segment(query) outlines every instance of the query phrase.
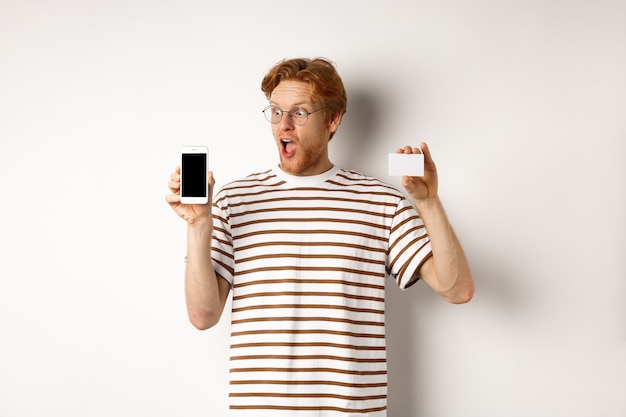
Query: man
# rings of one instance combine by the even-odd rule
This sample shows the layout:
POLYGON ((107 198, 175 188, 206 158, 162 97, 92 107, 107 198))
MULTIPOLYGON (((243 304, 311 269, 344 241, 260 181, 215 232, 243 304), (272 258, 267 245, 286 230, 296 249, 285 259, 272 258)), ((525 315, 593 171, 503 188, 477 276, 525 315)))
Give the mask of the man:
MULTIPOLYGON (((384 279, 389 274, 402 289, 421 279, 450 303, 466 303, 473 297, 474 283, 461 247, 449 223, 437 193, 437 172, 427 145, 397 149, 398 153, 425 153, 424 177, 403 177, 402 185, 413 200, 413 207, 398 190, 374 178, 333 166, 328 154, 328 143, 340 125, 347 103, 343 84, 332 63, 323 59, 294 59, 280 62, 263 78, 262 89, 270 102, 264 113, 270 123, 280 159, 279 166, 225 185, 207 205, 180 205, 180 168, 170 176, 168 202, 187 223, 186 302, 191 323, 201 330, 218 323, 231 288, 233 292, 232 306, 230 408, 232 416, 385 416, 387 386, 384 317, 384 279)), ((211 172, 208 183, 215 184, 211 172)))

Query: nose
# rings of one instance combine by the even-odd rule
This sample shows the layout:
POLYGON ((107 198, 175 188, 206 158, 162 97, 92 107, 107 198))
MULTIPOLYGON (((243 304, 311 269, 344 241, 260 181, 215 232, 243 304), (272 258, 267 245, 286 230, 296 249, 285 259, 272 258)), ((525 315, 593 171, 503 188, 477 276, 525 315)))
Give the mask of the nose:
POLYGON ((290 113, 284 112, 278 124, 279 129, 284 130, 291 130, 295 126, 293 122, 292 117, 290 113))

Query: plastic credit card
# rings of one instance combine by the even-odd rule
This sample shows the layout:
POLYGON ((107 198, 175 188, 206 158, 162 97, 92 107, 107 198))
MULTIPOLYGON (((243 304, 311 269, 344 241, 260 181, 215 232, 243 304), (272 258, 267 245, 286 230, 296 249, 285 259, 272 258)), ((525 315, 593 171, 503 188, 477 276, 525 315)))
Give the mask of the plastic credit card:
POLYGON ((389 176, 424 176, 424 154, 405 154, 391 153, 389 156, 389 176))

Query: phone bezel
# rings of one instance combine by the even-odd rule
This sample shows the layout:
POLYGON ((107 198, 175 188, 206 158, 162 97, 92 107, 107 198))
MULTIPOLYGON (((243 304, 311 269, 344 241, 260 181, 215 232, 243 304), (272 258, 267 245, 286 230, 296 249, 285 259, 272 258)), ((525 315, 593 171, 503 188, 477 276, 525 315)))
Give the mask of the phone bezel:
POLYGON ((208 148, 205 146, 182 146, 180 153, 180 158, 181 176, 180 180, 181 186, 180 185, 181 203, 184 204, 206 204, 208 201, 209 192, 208 181, 205 184, 205 197, 186 197, 182 195, 183 183, 184 180, 182 164, 183 154, 204 154, 206 163, 207 173, 208 171, 208 148))

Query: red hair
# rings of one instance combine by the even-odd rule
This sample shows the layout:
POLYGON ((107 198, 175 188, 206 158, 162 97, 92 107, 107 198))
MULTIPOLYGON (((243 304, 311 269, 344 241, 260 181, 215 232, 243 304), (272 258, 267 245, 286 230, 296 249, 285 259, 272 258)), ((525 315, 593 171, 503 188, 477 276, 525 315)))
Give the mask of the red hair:
POLYGON ((322 58, 309 59, 305 58, 297 58, 295 59, 283 60, 270 69, 263 79, 261 85, 261 89, 265 94, 266 98, 269 100, 272 92, 280 82, 287 79, 304 81, 309 83, 312 89, 313 99, 320 101, 322 106, 326 107, 326 117, 328 118, 337 112, 345 113, 347 109, 347 99, 345 89, 343 83, 332 62, 326 59, 322 58))

